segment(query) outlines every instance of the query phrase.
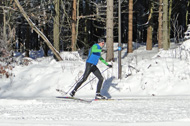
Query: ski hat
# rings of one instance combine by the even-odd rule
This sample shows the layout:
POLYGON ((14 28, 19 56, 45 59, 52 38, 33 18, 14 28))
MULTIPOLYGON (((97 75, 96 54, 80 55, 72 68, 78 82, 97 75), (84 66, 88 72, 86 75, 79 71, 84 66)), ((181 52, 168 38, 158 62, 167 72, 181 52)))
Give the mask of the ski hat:
POLYGON ((104 39, 100 38, 98 39, 98 43, 105 42, 104 39))

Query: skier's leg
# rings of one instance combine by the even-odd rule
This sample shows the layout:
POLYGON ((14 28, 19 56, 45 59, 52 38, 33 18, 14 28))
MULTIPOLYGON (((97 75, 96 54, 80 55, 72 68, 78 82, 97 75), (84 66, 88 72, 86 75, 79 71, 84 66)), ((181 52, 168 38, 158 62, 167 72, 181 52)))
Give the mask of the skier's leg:
POLYGON ((95 99, 107 99, 107 97, 106 96, 102 96, 100 93, 101 87, 102 87, 103 79, 104 79, 101 73, 97 67, 96 66, 96 70, 93 72, 94 74, 99 80, 97 87, 97 89, 95 99))
POLYGON ((95 66, 94 65, 93 71, 94 75, 99 79, 97 86, 97 90, 96 93, 100 93, 101 87, 102 87, 103 79, 104 79, 99 69, 95 66))
POLYGON ((88 77, 91 72, 92 64, 88 63, 86 63, 86 68, 83 76, 82 79, 78 82, 73 90, 70 94, 72 96, 74 96, 77 90, 82 84, 82 83, 86 81, 88 77))

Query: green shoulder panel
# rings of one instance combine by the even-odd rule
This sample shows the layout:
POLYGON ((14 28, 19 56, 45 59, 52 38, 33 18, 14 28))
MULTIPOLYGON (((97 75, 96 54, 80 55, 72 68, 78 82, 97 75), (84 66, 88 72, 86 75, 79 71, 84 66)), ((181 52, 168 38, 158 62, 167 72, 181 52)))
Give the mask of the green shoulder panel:
POLYGON ((93 45, 91 51, 92 53, 97 52, 101 52, 102 50, 103 49, 98 49, 97 45, 93 45))

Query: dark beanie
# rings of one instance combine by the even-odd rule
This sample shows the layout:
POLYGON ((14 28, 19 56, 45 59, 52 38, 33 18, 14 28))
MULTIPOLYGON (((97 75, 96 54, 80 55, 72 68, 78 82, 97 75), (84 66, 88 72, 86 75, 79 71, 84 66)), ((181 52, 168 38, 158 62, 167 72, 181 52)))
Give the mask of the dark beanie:
POLYGON ((105 42, 104 39, 100 38, 98 39, 98 43, 105 42))

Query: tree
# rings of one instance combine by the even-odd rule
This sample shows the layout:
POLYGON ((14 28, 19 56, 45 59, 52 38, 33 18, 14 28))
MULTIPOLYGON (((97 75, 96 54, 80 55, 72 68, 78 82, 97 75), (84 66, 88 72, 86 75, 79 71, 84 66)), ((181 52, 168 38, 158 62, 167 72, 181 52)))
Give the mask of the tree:
POLYGON ((32 28, 32 29, 36 31, 37 34, 41 37, 42 37, 42 38, 46 43, 48 46, 52 51, 55 55, 58 60, 61 61, 62 60, 61 56, 60 56, 58 51, 53 47, 51 43, 47 38, 36 26, 28 16, 20 4, 18 0, 14 0, 17 6, 24 17, 32 28))
MULTIPOLYGON (((3 20, 2 7, 1 9, 0 7, 0 25, 2 25, 3 21, 3 20)), ((2 0, 0 0, 0 6, 2 6, 2 0)))
POLYGON ((189 17, 189 10, 188 9, 190 5, 190 0, 188 0, 187 6, 186 17, 186 27, 188 25, 189 17))
POLYGON ((162 28, 162 24, 163 26, 162 22, 163 14, 162 15, 163 11, 163 4, 162 6, 163 0, 159 0, 159 15, 158 24, 159 22, 158 31, 158 47, 159 49, 162 48, 163 35, 162 32, 163 34, 162 28))
POLYGON ((132 40, 133 42, 133 0, 129 0, 129 16, 127 17, 129 17, 128 21, 129 19, 128 24, 128 51, 127 49, 128 53, 132 53, 133 51, 132 40))
MULTIPOLYGON (((90 22, 89 19, 85 19, 85 23, 84 32, 85 32, 84 39, 84 43, 86 47, 87 48, 88 48, 89 38, 89 34, 88 33, 90 29, 89 30, 90 26, 90 22)), ((84 11, 85 15, 89 15, 90 14, 89 3, 90 1, 89 0, 85 0, 85 13, 84 11)))
POLYGON ((76 0, 73 0, 73 4, 72 17, 72 41, 71 45, 72 51, 76 51, 76 25, 77 21, 76 10, 77 5, 76 0))
POLYGON ((59 32, 60 24, 60 17, 59 19, 60 15, 59 9, 60 10, 59 8, 60 4, 60 0, 54 0, 55 9, 56 15, 55 13, 54 24, 53 32, 54 40, 54 46, 56 50, 60 51, 60 40, 59 42, 60 34, 60 30, 59 32))
POLYGON ((6 32, 7 26, 6 23, 7 25, 6 16, 6 12, 4 8, 3 9, 3 39, 6 43, 7 41, 7 33, 6 32))
POLYGON ((163 0, 163 48, 164 50, 168 50, 169 47, 168 42, 168 0, 163 0))
POLYGON ((150 1, 149 6, 150 12, 149 10, 149 15, 148 20, 149 24, 147 30, 147 40, 146 49, 148 50, 152 50, 152 36, 153 28, 152 24, 153 26, 152 22, 153 18, 152 20, 153 12, 153 3, 154 2, 150 1))
POLYGON ((107 33, 106 37, 107 35, 106 40, 106 45, 107 49, 106 60, 109 61, 113 61, 114 59, 113 43, 113 26, 114 28, 113 21, 113 0, 107 0, 107 16, 106 29, 106 33, 107 33))
POLYGON ((170 33, 171 29, 171 22, 172 8, 173 0, 170 0, 169 10, 168 19, 168 49, 170 46, 170 35, 171 31, 170 33))

